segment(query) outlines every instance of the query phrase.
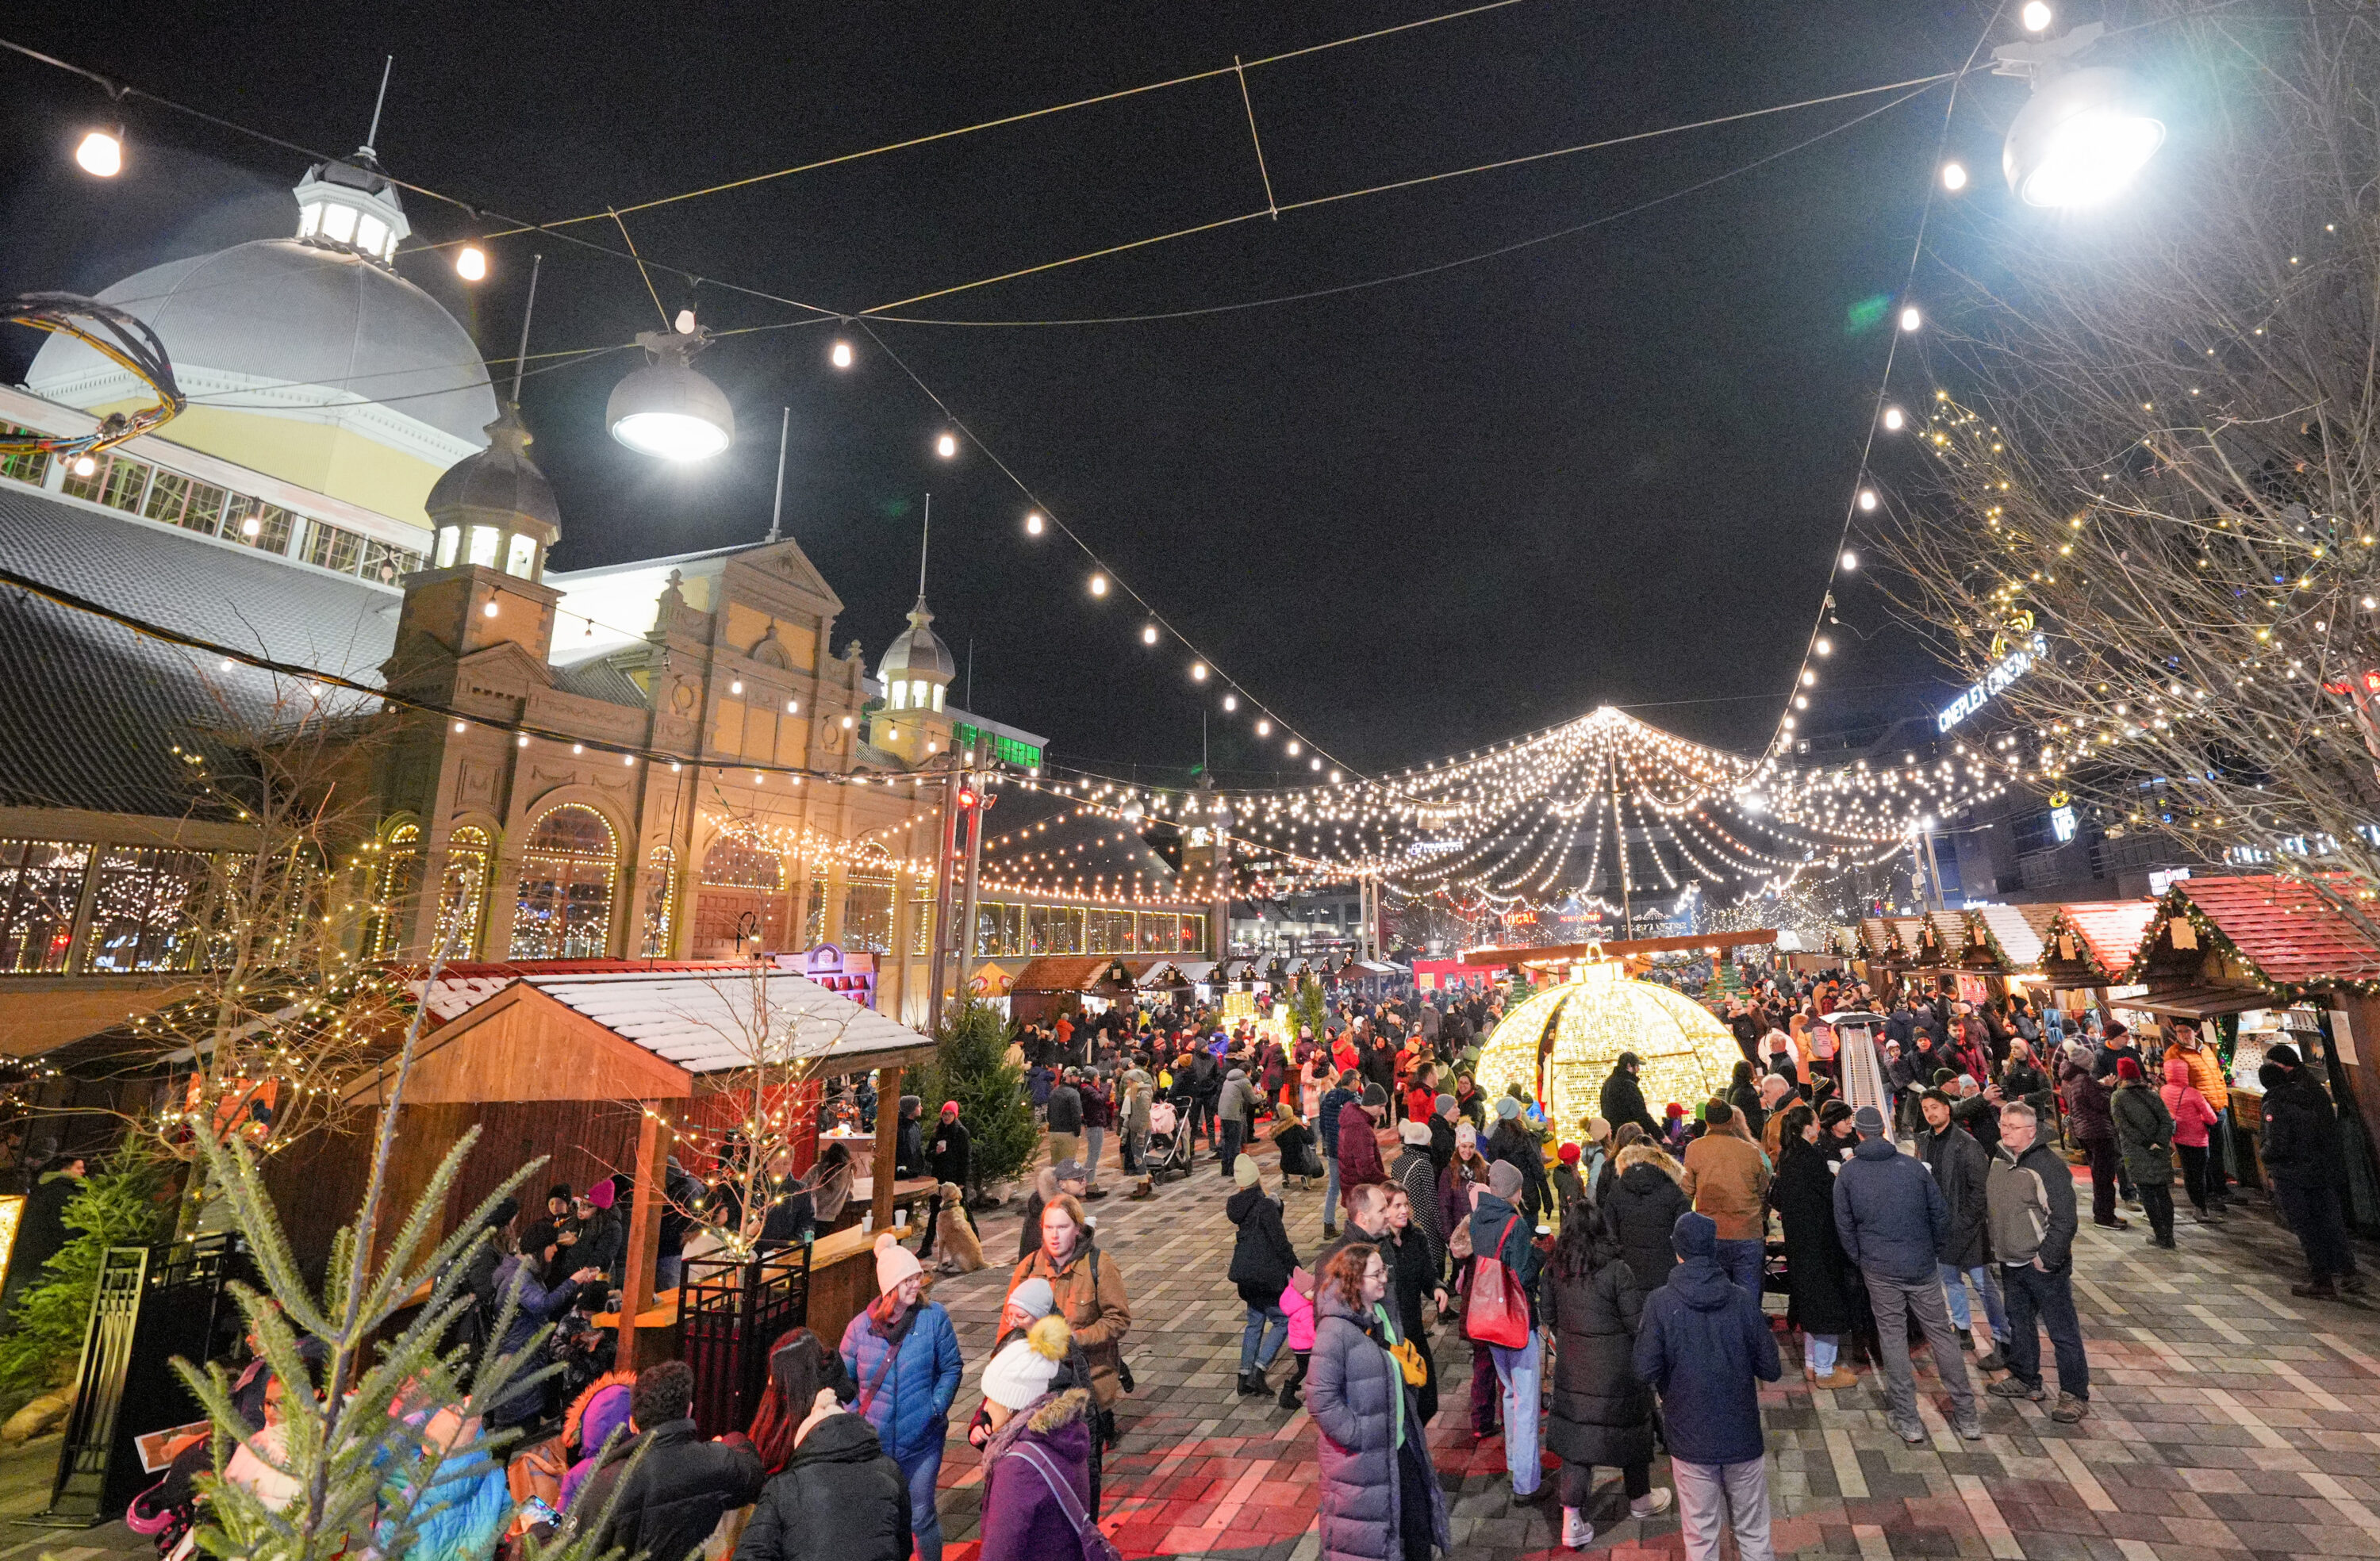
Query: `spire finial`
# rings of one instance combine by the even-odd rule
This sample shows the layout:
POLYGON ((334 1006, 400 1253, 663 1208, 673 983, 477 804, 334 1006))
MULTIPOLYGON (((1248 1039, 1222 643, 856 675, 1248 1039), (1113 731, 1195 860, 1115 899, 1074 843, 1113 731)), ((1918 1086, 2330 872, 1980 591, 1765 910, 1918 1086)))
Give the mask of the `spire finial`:
POLYGON ((925 494, 923 525, 921 530, 919 590, 919 600, 922 605, 926 594, 927 564, 930 530, 930 492, 925 494))
POLYGON ((519 405, 539 273, 541 267, 541 253, 533 256, 532 274, 526 304, 511 390, 510 401, 516 410, 519 405))
POLYGON ((385 58, 382 78, 376 99, 370 127, 361 150, 377 160, 375 146, 378 127, 393 67, 394 57, 392 54, 385 58))
POLYGON ((764 539, 764 544, 773 544, 781 539, 781 525, 783 492, 790 424, 790 406, 783 408, 781 425, 781 444, 775 481, 775 492, 771 526, 764 539))

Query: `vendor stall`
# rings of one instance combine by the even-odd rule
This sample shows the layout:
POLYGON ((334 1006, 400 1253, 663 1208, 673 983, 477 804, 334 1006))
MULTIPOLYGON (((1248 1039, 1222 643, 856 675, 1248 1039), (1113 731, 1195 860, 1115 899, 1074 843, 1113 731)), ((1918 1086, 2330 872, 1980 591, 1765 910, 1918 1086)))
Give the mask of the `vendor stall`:
POLYGON ((1082 1014, 1104 1011, 1112 1002, 1129 1000, 1135 987, 1123 962, 1106 956, 1062 956, 1029 958, 1017 971, 1010 990, 1010 1016, 1017 1022, 1053 1024, 1061 1016, 1078 1019, 1082 1014))
POLYGON ((2380 1231, 2380 1173, 2376 1173, 2373 1143, 2380 1129, 2380 1075, 2358 1047, 2380 1031, 2380 938, 2351 879, 2338 874, 2310 879, 2276 876, 2195 877, 2176 882, 2152 905, 2152 920, 2128 974, 2146 989, 2130 1006, 2196 1023, 2228 1053, 2234 1131, 2247 1142, 2236 1157, 2243 1181, 2254 1166, 2262 1095, 2254 1072, 2271 1045, 2288 1040, 2337 1103, 2348 1172, 2343 1202, 2350 1224, 2368 1232, 2380 1231))

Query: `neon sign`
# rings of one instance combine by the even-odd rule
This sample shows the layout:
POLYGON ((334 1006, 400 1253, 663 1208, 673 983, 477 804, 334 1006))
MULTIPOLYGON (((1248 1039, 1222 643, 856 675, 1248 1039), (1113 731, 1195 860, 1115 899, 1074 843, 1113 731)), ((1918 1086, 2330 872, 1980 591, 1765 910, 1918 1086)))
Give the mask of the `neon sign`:
POLYGON ((2036 632, 2028 643, 2011 651, 1991 669, 1985 678, 1974 684, 1937 714, 1937 732, 1947 733, 2022 676, 2046 649, 2046 636, 2036 632))

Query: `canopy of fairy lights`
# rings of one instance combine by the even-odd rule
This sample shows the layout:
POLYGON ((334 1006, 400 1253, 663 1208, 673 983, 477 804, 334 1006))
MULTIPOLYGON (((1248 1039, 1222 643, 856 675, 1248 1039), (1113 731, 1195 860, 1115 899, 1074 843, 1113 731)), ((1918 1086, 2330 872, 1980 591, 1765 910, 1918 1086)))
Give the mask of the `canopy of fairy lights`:
POLYGON ((1731 1033, 1696 1001, 1663 986, 1624 978, 1617 962, 1599 962, 1578 966, 1573 978, 1524 1000, 1495 1027, 1475 1068, 1475 1078, 1484 1090, 1500 1095, 1515 1082, 1544 1107, 1559 1132, 1567 1135, 1599 1110, 1601 1088, 1621 1053, 1633 1052, 1642 1063, 1638 1081, 1654 1112, 1672 1100, 1688 1107, 1723 1092, 1742 1055, 1731 1033))

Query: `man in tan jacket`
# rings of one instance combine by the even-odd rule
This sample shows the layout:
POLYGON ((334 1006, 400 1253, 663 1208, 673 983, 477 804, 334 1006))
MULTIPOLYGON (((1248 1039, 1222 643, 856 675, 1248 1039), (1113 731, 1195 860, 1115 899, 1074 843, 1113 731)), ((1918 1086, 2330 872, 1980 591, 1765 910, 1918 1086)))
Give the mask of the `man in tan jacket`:
POLYGON ((1132 1322, 1122 1273, 1114 1259, 1096 1247, 1081 1205, 1074 1196, 1062 1194, 1041 1210, 1041 1243, 1014 1267, 1009 1290, 1029 1278, 1039 1277, 1050 1282, 1059 1313, 1064 1316, 1092 1371, 1090 1386, 1099 1414, 1099 1433, 1112 1446, 1114 1439, 1113 1406, 1126 1390, 1123 1369, 1123 1344, 1132 1322))
POLYGON ((1694 1209, 1714 1220, 1718 1236, 1717 1258, 1721 1267, 1757 1301, 1760 1296, 1765 1253, 1766 1198, 1771 1173, 1762 1151, 1741 1133, 1735 1111, 1726 1102, 1713 1098, 1705 1107, 1706 1132, 1687 1145, 1680 1188, 1693 1200, 1694 1209))

